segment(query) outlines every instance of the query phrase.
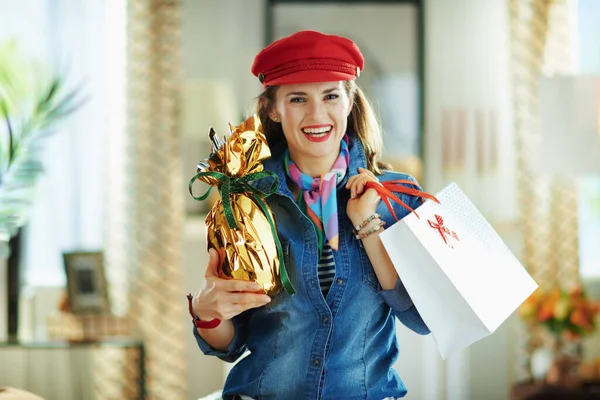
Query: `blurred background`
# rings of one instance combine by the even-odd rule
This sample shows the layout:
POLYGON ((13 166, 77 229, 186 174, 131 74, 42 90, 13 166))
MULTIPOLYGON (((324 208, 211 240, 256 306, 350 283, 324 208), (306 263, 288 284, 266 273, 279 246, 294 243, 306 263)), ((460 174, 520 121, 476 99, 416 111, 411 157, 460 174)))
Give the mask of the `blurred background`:
MULTIPOLYGON (((412 0, 367 1, 229 0, 0 0, 0 98, 8 102, 1 115, 0 240, 4 245, 0 262, 0 384, 26 390, 48 399, 195 399, 219 392, 230 366, 200 353, 192 334, 185 294, 199 289, 206 264, 204 217, 210 204, 193 200, 187 190, 197 163, 209 154, 208 129, 212 126, 221 135, 250 115, 262 86, 249 70, 255 55, 269 42, 304 28, 351 37, 360 47, 367 62, 358 82, 375 106, 384 130, 385 159, 398 169, 416 176, 425 190, 433 194, 453 181, 460 185, 544 291, 554 287, 564 292, 560 299, 576 297, 581 286, 592 301, 600 300, 600 28, 600 3, 596 0, 412 0), (48 93, 39 90, 53 73, 62 78, 66 93, 76 89, 76 107, 68 117, 56 119, 51 135, 36 136, 23 117, 41 113, 34 105, 48 93), (30 180, 12 182, 9 165, 18 131, 33 133, 31 145, 43 168, 33 185, 30 180), (18 230, 3 230, 6 216, 17 209, 24 213, 18 230), (35 189, 18 203, 10 193, 29 185, 35 189), (23 105, 18 114, 7 100, 23 105)), ((533 306, 550 309, 550 316, 516 311, 496 332, 453 357, 443 361, 431 336, 421 337, 398 325, 401 354, 396 366, 409 391, 407 398, 436 400, 527 399, 550 387, 600 396, 600 334, 595 331, 595 311, 589 311, 587 325, 557 312, 556 299, 542 300, 533 306), (575 332, 561 353, 564 363, 557 359, 556 333, 575 332)))

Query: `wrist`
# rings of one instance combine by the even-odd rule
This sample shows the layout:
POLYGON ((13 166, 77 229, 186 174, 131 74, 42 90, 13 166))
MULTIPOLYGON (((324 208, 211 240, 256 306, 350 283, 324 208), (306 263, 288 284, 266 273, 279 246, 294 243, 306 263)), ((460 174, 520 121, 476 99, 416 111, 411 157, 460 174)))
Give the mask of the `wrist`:
POLYGON ((199 294, 192 296, 191 305, 191 309, 190 313, 202 321, 210 321, 214 318, 212 317, 206 316, 203 310, 198 311, 198 304, 199 300, 198 298, 199 294))
POLYGON ((214 319, 211 317, 202 316, 201 314, 196 314, 194 313, 195 316, 201 321, 210 321, 214 319))
POLYGON ((188 303, 188 308, 190 316, 192 317, 192 321, 195 326, 200 329, 211 329, 216 328, 220 324, 221 320, 214 318, 203 319, 196 315, 193 309, 192 304, 193 296, 190 294, 187 295, 188 303))
POLYGON ((359 234, 358 239, 364 244, 372 241, 377 239, 380 233, 384 231, 384 228, 385 222, 382 221, 381 223, 367 228, 359 234))
POLYGON ((372 223, 373 220, 380 219, 380 215, 377 213, 360 213, 362 214, 358 215, 351 219, 355 233, 359 231, 368 225, 372 223))
POLYGON ((370 236, 378 235, 383 229, 385 225, 385 221, 381 221, 379 214, 373 214, 366 219, 360 224, 353 229, 353 233, 356 239, 360 240, 364 240, 370 236))

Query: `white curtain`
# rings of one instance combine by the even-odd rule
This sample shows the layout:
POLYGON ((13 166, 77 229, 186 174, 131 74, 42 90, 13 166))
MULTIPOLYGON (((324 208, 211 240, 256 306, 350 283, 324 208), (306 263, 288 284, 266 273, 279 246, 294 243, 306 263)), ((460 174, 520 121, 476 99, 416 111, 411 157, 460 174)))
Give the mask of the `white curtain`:
POLYGON ((23 236, 24 256, 22 262, 23 281, 26 286, 62 286, 66 282, 61 253, 78 250, 101 250, 103 246, 103 164, 106 127, 108 94, 105 89, 110 78, 105 72, 104 65, 106 43, 105 0, 28 0, 16 2, 11 0, 0 0, 0 40, 16 39, 23 53, 47 65, 49 70, 62 73, 69 88, 80 88, 85 103, 74 115, 59 126, 59 130, 46 141, 43 156, 45 171, 39 183, 36 200, 30 215, 30 221, 23 236))

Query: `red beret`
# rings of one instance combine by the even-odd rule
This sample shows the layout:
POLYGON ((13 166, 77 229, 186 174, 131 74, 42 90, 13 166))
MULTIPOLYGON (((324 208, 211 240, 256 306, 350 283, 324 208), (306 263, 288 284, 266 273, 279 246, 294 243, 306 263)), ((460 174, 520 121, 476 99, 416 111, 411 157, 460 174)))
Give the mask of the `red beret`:
POLYGON ((364 65, 364 59, 357 45, 352 41, 341 36, 329 35, 314 31, 304 30, 278 40, 261 51, 255 58, 252 68, 252 72, 266 87, 286 84, 348 80, 352 80, 358 77, 364 65))

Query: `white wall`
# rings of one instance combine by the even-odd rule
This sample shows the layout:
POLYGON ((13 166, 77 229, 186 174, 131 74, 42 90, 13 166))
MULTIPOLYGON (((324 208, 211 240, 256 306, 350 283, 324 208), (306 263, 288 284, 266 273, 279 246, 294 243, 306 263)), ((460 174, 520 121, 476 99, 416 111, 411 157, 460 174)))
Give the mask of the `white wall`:
MULTIPOLYGON (((455 180, 476 204, 484 214, 494 222, 514 221, 517 215, 516 198, 514 137, 510 96, 510 64, 508 7, 506 1, 500 0, 479 1, 475 0, 427 0, 425 4, 426 16, 425 26, 426 34, 426 80, 425 183, 430 191, 437 191, 450 180, 455 180), (442 146, 443 112, 463 109, 466 116, 466 158, 464 166, 444 169, 442 164, 443 152, 442 146), (493 111, 497 114, 498 146, 497 167, 478 170, 476 163, 476 115, 478 111, 484 112, 493 111)), ((486 119, 486 127, 493 123, 486 119)))
MULTIPOLYGON (((510 98, 510 68, 508 2, 504 0, 425 0, 426 61, 425 134, 425 189, 431 192, 437 191, 451 181, 456 181, 495 227, 514 251, 518 251, 517 213, 515 175, 514 133, 512 127, 512 112, 510 98), (443 113, 458 111, 466 115, 466 158, 464 164, 445 169, 443 163, 443 113), (478 169, 476 159, 476 133, 475 116, 478 111, 488 112, 493 109, 497 116, 498 146, 497 164, 495 168, 478 169)), ((514 335, 512 324, 514 316, 492 335, 480 341, 447 362, 444 374, 446 384, 445 393, 438 393, 438 399, 507 399, 512 378, 511 345, 514 335)))
MULTIPOLYGON (((579 33, 578 37, 580 50, 579 65, 577 71, 580 74, 600 75, 600 25, 597 20, 600 16, 600 2, 593 0, 577 0, 578 4, 579 33)), ((596 218, 597 214, 590 213, 590 204, 587 208, 588 213, 586 221, 580 222, 580 234, 588 235, 579 245, 581 267, 587 266, 587 274, 584 278, 585 285, 591 298, 596 300, 600 299, 600 263, 594 262, 600 255, 597 244, 600 240, 600 221, 596 218)), ((592 361, 600 355, 600 331, 584 339, 584 358, 588 361, 592 361)), ((595 187, 597 194, 600 187, 600 175, 586 177, 586 183, 588 187, 595 187)), ((580 208, 580 218, 584 215, 580 208)))
MULTIPOLYGON (((254 57, 264 45, 264 0, 213 0, 205 1, 187 1, 183 3, 183 60, 184 82, 201 80, 226 82, 231 87, 237 115, 231 115, 233 124, 241 122, 237 120, 260 92, 262 86, 250 71, 254 57)), ((226 127, 222 121, 208 121, 209 124, 226 127)), ((207 134, 202 124, 201 134, 207 134)))

